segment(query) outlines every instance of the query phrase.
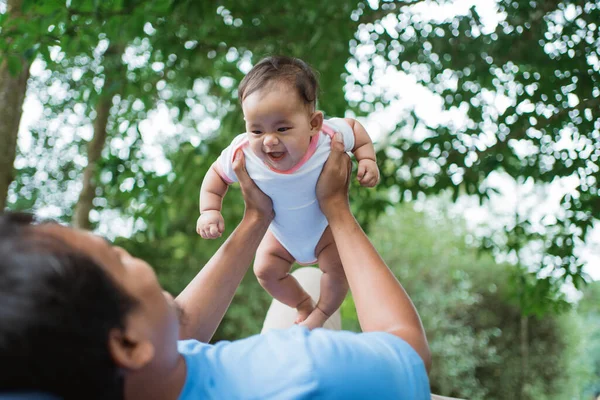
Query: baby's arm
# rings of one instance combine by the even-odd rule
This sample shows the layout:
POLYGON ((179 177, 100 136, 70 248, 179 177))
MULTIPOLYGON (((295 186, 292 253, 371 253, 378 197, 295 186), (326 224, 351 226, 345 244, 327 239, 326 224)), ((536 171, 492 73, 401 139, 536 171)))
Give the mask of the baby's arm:
POLYGON ((196 229, 198 234, 205 239, 214 239, 220 237, 224 231, 224 220, 221 214, 223 196, 227 193, 228 186, 216 171, 214 163, 208 171, 203 181, 200 192, 200 216, 198 220, 196 229))
POLYGON ((376 156, 374 147, 370 137, 363 126, 357 120, 350 118, 343 118, 351 127, 354 133, 355 139, 355 145, 352 151, 358 162, 358 169, 357 176, 358 180, 362 186, 373 187, 379 182, 379 172, 376 161, 376 156))

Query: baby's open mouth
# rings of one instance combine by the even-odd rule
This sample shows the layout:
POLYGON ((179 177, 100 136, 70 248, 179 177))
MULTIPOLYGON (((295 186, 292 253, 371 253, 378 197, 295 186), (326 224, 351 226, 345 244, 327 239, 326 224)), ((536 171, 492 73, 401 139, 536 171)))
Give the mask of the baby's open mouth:
POLYGON ((267 153, 268 157, 273 160, 276 161, 280 160, 284 157, 285 153, 286 152, 269 152, 271 153, 267 153))

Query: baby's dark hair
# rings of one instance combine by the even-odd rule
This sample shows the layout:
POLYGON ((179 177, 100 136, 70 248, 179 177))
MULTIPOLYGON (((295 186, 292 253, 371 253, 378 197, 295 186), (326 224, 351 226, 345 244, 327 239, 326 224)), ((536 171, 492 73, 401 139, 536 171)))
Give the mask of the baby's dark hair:
POLYGON ((280 83, 285 83, 295 88, 298 94, 305 104, 314 110, 316 108, 317 96, 319 87, 315 71, 305 62, 297 58, 282 56, 272 56, 263 59, 253 67, 240 83, 238 90, 238 96, 241 104, 245 98, 254 92, 269 85, 280 83))

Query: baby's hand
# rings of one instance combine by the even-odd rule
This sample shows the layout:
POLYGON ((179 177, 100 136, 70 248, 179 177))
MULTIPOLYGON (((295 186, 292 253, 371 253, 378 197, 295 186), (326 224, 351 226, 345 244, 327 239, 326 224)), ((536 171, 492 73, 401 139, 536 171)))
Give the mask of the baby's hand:
POLYGON ((196 228, 197 232, 202 238, 207 239, 215 239, 220 237, 224 231, 224 221, 223 217, 219 211, 213 210, 202 212, 202 213, 198 219, 196 228))
POLYGON ((376 186, 379 180, 379 170, 376 162, 372 160, 368 159, 363 159, 358 162, 358 167, 357 178, 361 186, 368 187, 372 187, 376 186))

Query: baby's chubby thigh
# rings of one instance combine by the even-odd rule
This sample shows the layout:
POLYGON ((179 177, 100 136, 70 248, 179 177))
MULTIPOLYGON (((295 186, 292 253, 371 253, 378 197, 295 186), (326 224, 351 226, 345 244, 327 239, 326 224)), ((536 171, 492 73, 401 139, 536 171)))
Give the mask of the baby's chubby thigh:
POLYGON ((325 230, 318 243, 315 250, 315 254, 317 258, 319 267, 324 273, 329 273, 329 274, 345 276, 335 241, 329 225, 325 230))
POLYGON ((270 230, 268 230, 260 244, 256 253, 254 265, 254 272, 259 280, 278 280, 288 274, 295 259, 276 238, 270 230))

